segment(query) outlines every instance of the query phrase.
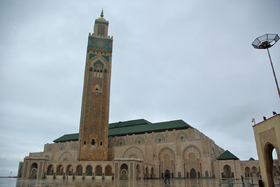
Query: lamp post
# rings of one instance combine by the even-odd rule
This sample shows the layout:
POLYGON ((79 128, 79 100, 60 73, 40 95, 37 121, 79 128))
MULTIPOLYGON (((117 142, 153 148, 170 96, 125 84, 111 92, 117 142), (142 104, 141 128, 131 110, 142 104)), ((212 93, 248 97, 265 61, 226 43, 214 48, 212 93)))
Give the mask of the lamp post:
POLYGON ((269 51, 269 48, 273 46, 279 39, 279 38, 278 34, 265 34, 255 39, 252 44, 254 48, 259 49, 267 49, 267 50, 271 65, 274 77, 278 92, 279 97, 280 99, 280 92, 276 76, 273 65, 269 51))

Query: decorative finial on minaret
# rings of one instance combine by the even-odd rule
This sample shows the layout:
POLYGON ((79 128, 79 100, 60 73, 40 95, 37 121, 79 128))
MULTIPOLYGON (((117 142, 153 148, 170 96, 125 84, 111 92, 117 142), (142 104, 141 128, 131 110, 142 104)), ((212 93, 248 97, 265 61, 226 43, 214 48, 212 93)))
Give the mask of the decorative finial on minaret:
POLYGON ((103 12, 103 8, 100 16, 103 18, 104 17, 103 12))

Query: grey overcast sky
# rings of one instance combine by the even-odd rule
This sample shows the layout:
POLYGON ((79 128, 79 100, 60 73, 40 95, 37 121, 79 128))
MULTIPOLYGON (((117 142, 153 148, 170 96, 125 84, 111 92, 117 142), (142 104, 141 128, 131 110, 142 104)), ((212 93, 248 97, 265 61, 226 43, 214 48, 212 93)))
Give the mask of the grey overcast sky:
MULTIPOLYGON (((272 117, 272 111, 280 112, 280 102, 266 50, 255 50, 251 44, 255 38, 267 33, 280 33, 280 0, 261 1, 257 0, 206 0, 170 1, 164 0, 118 1, 28 0, 24 1, 2 0, 0 4, 0 172, 0 176, 16 175, 19 162, 31 152, 42 152, 44 145, 65 134, 78 133, 80 116, 85 62, 88 34, 93 32, 94 21, 99 17, 103 7, 104 18, 109 21, 109 35, 114 37, 113 48, 110 113, 109 122, 124 121, 143 118, 151 122, 159 122, 181 119, 215 141, 222 148, 230 151, 242 160, 247 160, 251 157, 258 159, 251 120, 255 118, 257 123, 263 120, 263 116, 272 117)), ((280 82, 280 42, 278 42, 270 50, 276 73, 280 82)))

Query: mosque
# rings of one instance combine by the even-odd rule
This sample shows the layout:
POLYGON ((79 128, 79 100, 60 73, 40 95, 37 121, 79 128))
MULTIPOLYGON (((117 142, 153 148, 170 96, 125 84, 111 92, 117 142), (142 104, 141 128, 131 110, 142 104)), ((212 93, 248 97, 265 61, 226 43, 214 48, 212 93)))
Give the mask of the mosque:
MULTIPOLYGON (((109 179, 138 180, 160 178, 167 176, 171 178, 238 178, 242 175, 245 177, 256 177, 260 176, 259 162, 252 158, 246 161, 240 161, 236 156, 220 147, 211 139, 192 126, 182 120, 166 121, 158 123, 154 123, 143 119, 139 119, 128 121, 122 121, 109 124, 109 110, 110 88, 112 61, 112 55, 113 37, 108 36, 108 30, 109 22, 105 19, 102 11, 100 17, 95 20, 94 28, 94 32, 88 36, 87 54, 86 59, 80 123, 79 133, 62 135, 50 143, 45 144, 43 152, 29 153, 19 165, 18 174, 18 178, 79 179, 103 180, 109 179)), ((279 169, 279 164, 274 168, 276 173, 279 169)))

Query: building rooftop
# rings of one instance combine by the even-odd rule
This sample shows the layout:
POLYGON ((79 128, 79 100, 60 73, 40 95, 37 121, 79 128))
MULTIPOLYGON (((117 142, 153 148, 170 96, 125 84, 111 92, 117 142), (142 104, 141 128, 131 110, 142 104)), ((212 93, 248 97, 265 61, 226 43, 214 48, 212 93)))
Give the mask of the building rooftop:
MULTIPOLYGON (((118 122, 109 124, 108 135, 109 137, 116 136, 122 136, 136 134, 141 134, 155 132, 163 132, 167 130, 171 130, 176 129, 176 130, 183 129, 194 128, 182 120, 177 120, 164 122, 156 123, 152 123, 144 119, 136 119, 138 120, 122 121, 118 122)), ((71 134, 66 134, 52 141, 56 143, 60 142, 73 141, 78 141, 79 137, 79 133, 75 133, 71 134)))
POLYGON ((239 160, 239 158, 232 154, 230 151, 227 150, 216 159, 218 160, 239 160))

